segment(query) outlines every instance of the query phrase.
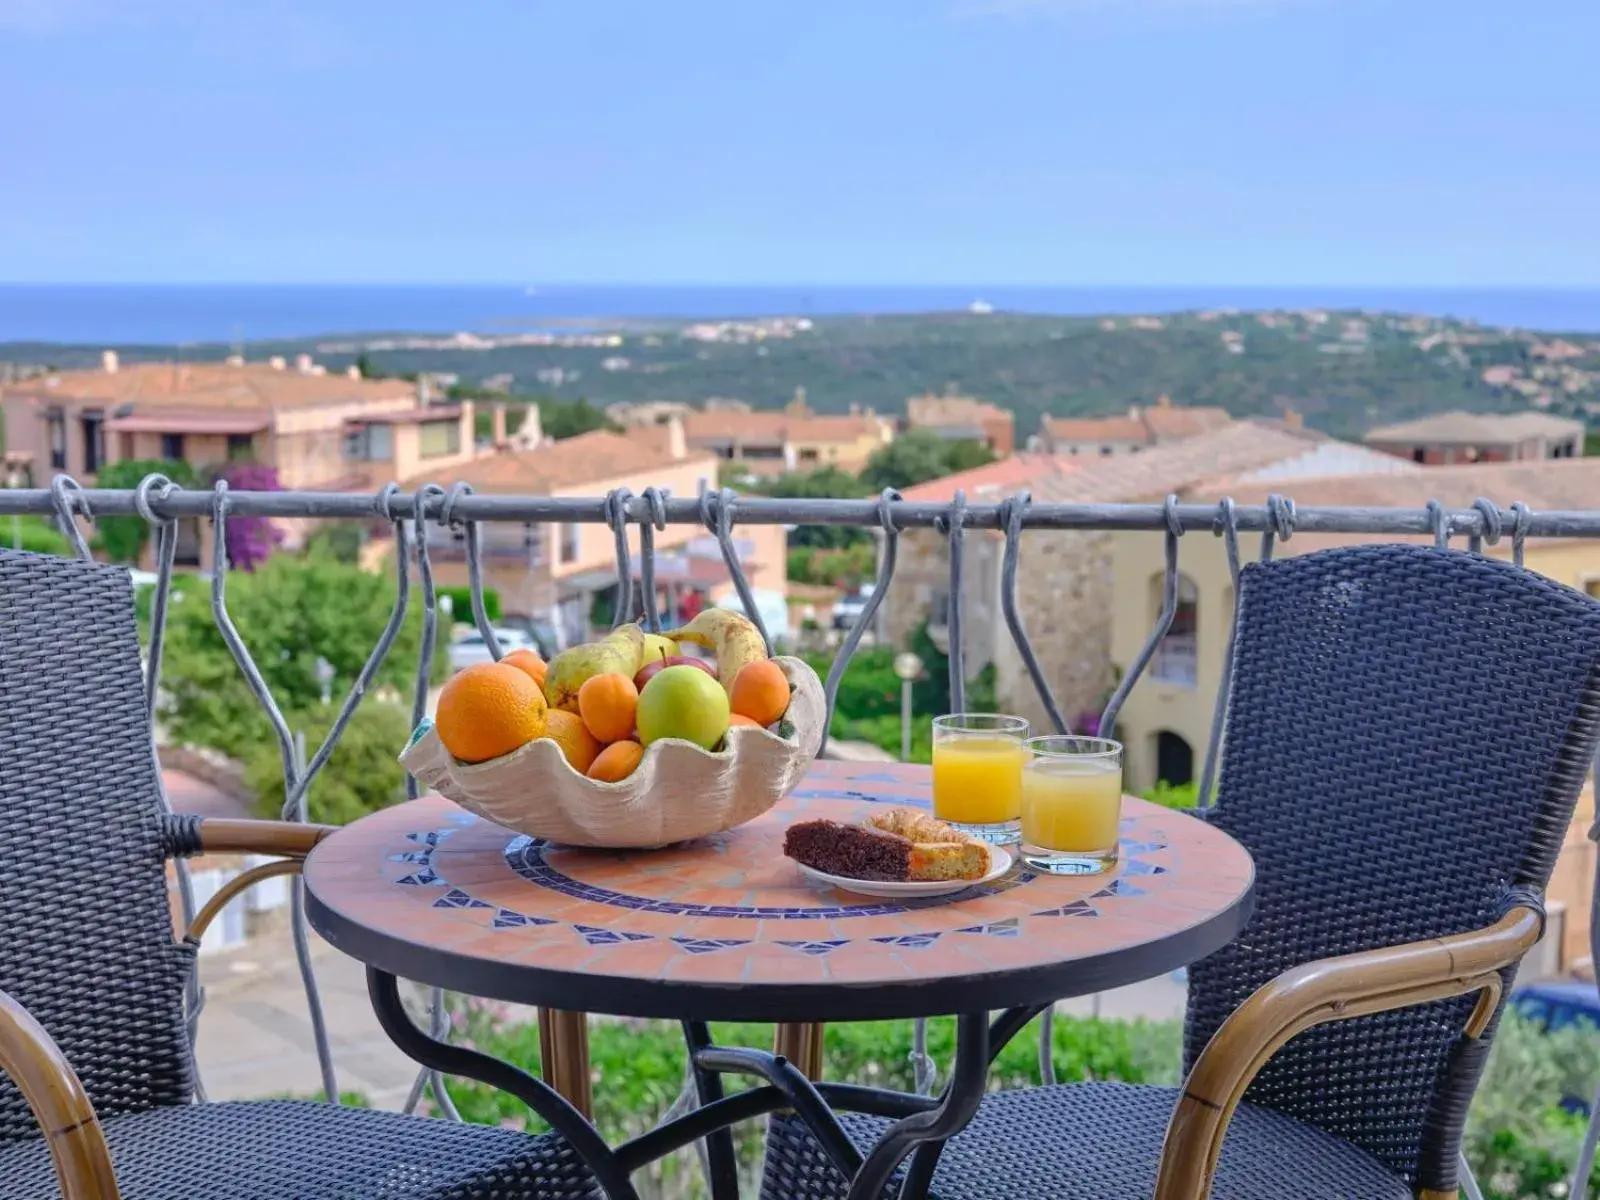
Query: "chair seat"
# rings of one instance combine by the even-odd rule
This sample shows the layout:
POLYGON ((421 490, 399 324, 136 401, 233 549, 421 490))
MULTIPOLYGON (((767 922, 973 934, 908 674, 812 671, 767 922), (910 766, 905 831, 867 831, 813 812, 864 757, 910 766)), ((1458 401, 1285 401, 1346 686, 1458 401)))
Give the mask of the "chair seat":
MULTIPOLYGON (((102 1122, 124 1200, 601 1200, 602 1193, 574 1152, 558 1137, 309 1102, 267 1101, 191 1105, 108 1119, 102 1122)), ((41 1200, 58 1195, 55 1171, 42 1140, 0 1145, 0 1200, 41 1200)))
MULTIPOLYGON (((971 1125, 944 1148, 931 1195, 949 1200, 1142 1200, 1153 1193, 1165 1129, 1179 1094, 1176 1090, 1107 1083, 1027 1088, 987 1096, 971 1125)), ((1412 1200, 1412 1189, 1364 1152, 1318 1129, 1269 1110, 1242 1104, 1231 1121, 1211 1200, 1288 1200, 1297 1196, 1349 1200, 1412 1200)), ((798 1118, 774 1117, 768 1143, 762 1200, 841 1200, 848 1184, 798 1118)), ((864 1153, 890 1123, 882 1118, 848 1115, 842 1123, 864 1153)))

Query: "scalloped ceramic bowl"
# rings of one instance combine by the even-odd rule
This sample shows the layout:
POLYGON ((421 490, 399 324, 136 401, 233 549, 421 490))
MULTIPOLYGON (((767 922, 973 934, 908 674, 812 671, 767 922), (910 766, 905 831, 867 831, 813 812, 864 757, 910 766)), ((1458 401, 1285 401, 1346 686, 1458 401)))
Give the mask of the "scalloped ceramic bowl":
POLYGON ((713 753, 682 739, 662 739, 648 747, 638 768, 626 779, 612 784, 591 780, 575 771, 552 740, 536 740, 503 757, 478 764, 459 763, 444 748, 430 722, 421 728, 399 760, 421 783, 483 818, 512 830, 565 845, 598 848, 652 848, 723 832, 766 813, 796 787, 819 750, 826 719, 825 692, 815 672, 800 659, 783 656, 774 659, 791 683, 791 704, 777 731, 741 726, 729 729, 724 750, 713 753))

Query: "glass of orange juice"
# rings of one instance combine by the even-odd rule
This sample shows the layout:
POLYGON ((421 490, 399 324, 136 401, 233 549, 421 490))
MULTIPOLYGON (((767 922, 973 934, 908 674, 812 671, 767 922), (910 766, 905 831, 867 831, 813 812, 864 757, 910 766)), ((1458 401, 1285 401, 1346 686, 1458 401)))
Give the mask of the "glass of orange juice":
POLYGON ((1113 740, 1060 734, 1029 739, 1026 743, 1027 760, 1022 771, 1021 797, 1022 855, 1028 866, 1053 874, 1090 875, 1110 870, 1117 862, 1122 789, 1123 746, 1113 740))
POLYGON ((933 792, 935 817, 992 844, 1009 844, 1021 841, 1022 777, 1028 722, 1022 718, 999 714, 965 713, 940 716, 933 721, 933 792))

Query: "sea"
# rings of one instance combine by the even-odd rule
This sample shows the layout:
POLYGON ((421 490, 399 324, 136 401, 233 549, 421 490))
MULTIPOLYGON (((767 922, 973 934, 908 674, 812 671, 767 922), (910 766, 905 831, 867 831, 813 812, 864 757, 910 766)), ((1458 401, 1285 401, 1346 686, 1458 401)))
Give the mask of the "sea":
POLYGON ((76 285, 0 284, 0 342, 61 343, 98 346, 227 343, 369 333, 508 333, 627 320, 929 313, 967 310, 1065 315, 1150 314, 1210 308, 1270 309, 1315 307, 1377 310, 1473 320, 1486 325, 1575 333, 1600 332, 1600 288, 1478 288, 1177 286, 1173 287, 858 286, 394 285, 76 285))

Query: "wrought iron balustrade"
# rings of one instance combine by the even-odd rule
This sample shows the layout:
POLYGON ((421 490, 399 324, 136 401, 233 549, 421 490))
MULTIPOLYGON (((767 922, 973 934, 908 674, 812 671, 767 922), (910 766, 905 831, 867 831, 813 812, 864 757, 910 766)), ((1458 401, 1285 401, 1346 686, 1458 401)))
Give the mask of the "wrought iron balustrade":
MULTIPOLYGON (((745 611, 762 623, 733 535, 738 525, 845 525, 871 528, 879 540, 876 586, 839 645, 826 682, 830 713, 846 666, 875 622, 896 573, 900 535, 907 530, 933 530, 946 540, 949 572, 945 613, 952 704, 962 708, 967 675, 962 639, 964 539, 971 531, 996 531, 1004 538, 999 604, 1008 631, 1046 712, 1059 732, 1069 731, 1017 607, 1017 578, 1025 531, 1144 532, 1163 537, 1165 562, 1158 617, 1102 714, 1099 728, 1112 729, 1125 700, 1160 654, 1154 675, 1195 685, 1194 634, 1182 631, 1164 646, 1180 605, 1180 545, 1186 536, 1202 535, 1200 553, 1223 554, 1236 584, 1243 554, 1242 535, 1260 535, 1258 555, 1263 561, 1298 533, 1431 537, 1442 548, 1459 538, 1470 553, 1509 540, 1511 557, 1520 567, 1528 538, 1600 539, 1600 511, 1533 512, 1524 505, 1479 499, 1470 508, 1300 508, 1279 495, 1258 506, 1182 504, 1176 497, 1144 504, 1032 503, 1025 492, 996 504, 970 504, 961 492, 949 503, 907 502, 890 490, 875 499, 772 499, 712 491, 692 499, 667 496, 653 488, 586 498, 473 494, 468 486, 425 486, 410 494, 391 484, 375 494, 300 491, 256 492, 182 489, 155 475, 131 490, 86 489, 59 475, 48 489, 0 490, 0 514, 54 514, 83 558, 91 553, 79 523, 107 516, 139 516, 153 527, 157 578, 151 608, 147 694, 154 722, 167 608, 182 520, 210 520, 213 563, 211 603, 215 621, 246 680, 273 724, 283 763, 286 820, 306 820, 306 791, 330 755, 390 649, 415 597, 423 611, 423 634, 413 698, 414 725, 424 716, 439 609, 431 554, 466 559, 474 623, 496 659, 502 654, 483 602, 482 563, 498 553, 531 545, 527 531, 558 523, 606 524, 614 533, 618 622, 636 618, 658 631, 655 534, 670 525, 699 526, 721 554, 745 611), (310 753, 297 742, 227 612, 226 521, 241 517, 359 521, 391 527, 397 602, 384 631, 346 695, 325 743, 310 753), (492 549, 484 549, 483 524, 505 527, 492 549), (639 560, 636 573, 628 526, 637 526, 639 560)), ((292 894, 294 935, 326 1095, 339 1095, 311 964, 298 881, 292 894)), ((1199 780, 1199 807, 1211 804, 1232 660, 1231 633, 1199 780)), ((455 1115, 441 1080, 421 1075, 406 1105, 413 1109, 429 1086, 443 1112, 455 1115)), ((1586 1178, 1600 1131, 1600 1099, 1597 1095, 1576 1180, 1586 1178)), ((1045 1080, 1053 1079, 1048 1009, 1042 1019, 1040 1065, 1045 1080)), ((935 1070, 918 1036, 918 1085, 931 1088, 935 1070)), ((434 993, 431 1032, 444 1037, 447 1025, 440 995, 434 993)), ((1600 963, 1599 910, 1590 921, 1593 958, 1600 963)), ((191 1031, 204 1001, 196 985, 190 988, 191 1031)), ((179 879, 186 919, 194 914, 187 877, 179 879)))

